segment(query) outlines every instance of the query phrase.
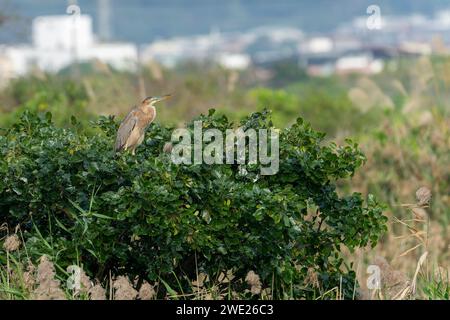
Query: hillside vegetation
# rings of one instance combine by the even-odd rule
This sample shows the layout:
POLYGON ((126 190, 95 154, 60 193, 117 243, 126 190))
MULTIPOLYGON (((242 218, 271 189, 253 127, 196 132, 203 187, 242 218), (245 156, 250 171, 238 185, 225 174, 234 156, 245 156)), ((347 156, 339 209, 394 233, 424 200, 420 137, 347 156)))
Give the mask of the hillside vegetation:
POLYGON ((372 298, 448 299, 448 223, 450 215, 449 174, 450 152, 448 73, 450 62, 447 58, 422 58, 416 60, 398 61, 387 71, 372 77, 357 76, 310 78, 303 73, 285 75, 286 68, 274 65, 270 78, 261 78, 256 70, 236 74, 211 65, 186 64, 171 72, 153 65, 145 69, 141 79, 131 74, 118 73, 104 66, 87 66, 82 79, 73 79, 68 75, 37 74, 14 82, 0 93, 1 124, 0 149, 0 220, 2 240, 0 294, 5 298, 29 298, 39 293, 39 270, 51 267, 65 297, 87 298, 92 292, 73 291, 66 286, 69 265, 81 266, 93 283, 115 292, 126 286, 135 298, 142 288, 155 290, 153 297, 222 298, 321 298, 332 299, 366 297, 367 265, 378 264, 384 272, 383 289, 370 293, 372 298), (256 168, 248 167, 249 176, 240 176, 238 167, 231 165, 175 166, 163 149, 174 128, 191 125, 199 117, 207 124, 222 131, 240 125, 255 128, 281 127, 280 172, 274 176, 257 177, 256 168), (150 128, 135 158, 127 154, 115 157, 112 148, 118 121, 143 94, 175 93, 173 101, 159 108, 157 120, 150 128), (37 280, 30 286, 26 280, 31 274, 37 280), (345 142, 349 136, 359 144, 345 142), (114 114, 117 119, 99 116, 114 114))

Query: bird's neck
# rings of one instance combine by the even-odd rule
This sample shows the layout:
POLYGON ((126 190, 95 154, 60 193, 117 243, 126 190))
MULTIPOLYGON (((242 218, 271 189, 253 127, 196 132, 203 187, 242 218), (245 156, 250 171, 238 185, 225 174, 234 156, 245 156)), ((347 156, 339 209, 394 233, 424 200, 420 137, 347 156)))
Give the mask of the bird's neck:
POLYGON ((144 113, 149 114, 156 114, 156 108, 153 106, 142 106, 141 109, 144 113))

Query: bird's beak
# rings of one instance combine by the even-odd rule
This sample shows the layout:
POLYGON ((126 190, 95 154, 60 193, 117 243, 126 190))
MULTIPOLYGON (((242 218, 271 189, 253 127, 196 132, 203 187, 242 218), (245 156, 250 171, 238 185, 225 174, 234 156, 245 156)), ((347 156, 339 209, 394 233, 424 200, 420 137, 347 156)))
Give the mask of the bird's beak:
POLYGON ((170 98, 172 95, 170 94, 168 94, 166 95, 158 97, 153 98, 157 101, 154 102, 159 102, 170 98))

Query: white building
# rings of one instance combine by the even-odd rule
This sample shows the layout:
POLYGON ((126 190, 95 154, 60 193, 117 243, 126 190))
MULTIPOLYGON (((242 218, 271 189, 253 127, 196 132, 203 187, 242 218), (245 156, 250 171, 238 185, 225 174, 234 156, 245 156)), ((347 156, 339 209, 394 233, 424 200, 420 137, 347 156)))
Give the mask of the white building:
POLYGON ((230 70, 243 70, 247 69, 250 65, 251 63, 251 59, 248 55, 244 54, 227 54, 226 53, 216 57, 216 61, 223 67, 230 70))
POLYGON ((75 62, 86 62, 97 59, 119 70, 135 70, 138 58, 138 50, 134 44, 126 43, 102 43, 97 41, 93 32, 92 18, 87 15, 76 16, 43 16, 35 18, 32 25, 32 45, 0 46, 0 83, 4 83, 13 77, 24 75, 34 67, 49 72, 57 72, 75 62))
POLYGON ((334 48, 334 44, 332 39, 327 37, 314 37, 309 39, 303 43, 300 43, 300 48, 299 46, 300 52, 301 52, 305 54, 320 54, 332 52, 334 48))
POLYGON ((297 54, 297 44, 303 40, 304 34, 300 30, 292 28, 268 27, 261 27, 245 32, 239 32, 221 33, 216 31, 209 34, 181 37, 176 37, 169 39, 158 40, 143 47, 141 58, 144 63, 150 61, 155 61, 167 67, 172 67, 184 60, 202 61, 207 60, 214 61, 228 69, 242 70, 247 68, 253 63, 258 62, 262 63, 293 56, 297 54))
POLYGON ((361 53, 359 54, 346 55, 337 59, 335 66, 335 72, 338 74, 348 74, 352 73, 373 74, 379 73, 383 71, 384 66, 384 62, 379 59, 374 59, 372 55, 367 53, 361 53))
POLYGON ((213 59, 216 54, 221 51, 224 41, 223 37, 218 34, 205 34, 207 35, 202 35, 183 37, 177 37, 170 39, 158 40, 144 47, 141 53, 141 59, 143 62, 156 61, 167 67, 174 67, 179 62, 183 60, 192 60, 199 61, 207 59, 213 59))
POLYGON ((94 39, 92 18, 87 15, 82 15, 78 17, 65 15, 67 16, 41 16, 34 19, 32 25, 32 34, 33 44, 35 48, 43 50, 58 51, 65 51, 73 49, 74 47, 83 48, 92 47, 94 44, 94 39))

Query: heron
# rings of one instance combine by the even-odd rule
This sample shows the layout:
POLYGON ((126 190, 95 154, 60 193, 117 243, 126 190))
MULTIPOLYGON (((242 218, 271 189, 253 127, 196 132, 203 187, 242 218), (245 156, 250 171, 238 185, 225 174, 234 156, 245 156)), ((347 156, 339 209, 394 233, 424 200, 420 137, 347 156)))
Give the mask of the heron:
POLYGON ((155 105, 156 103, 167 99, 172 96, 169 94, 162 96, 145 98, 139 106, 132 109, 127 115, 121 123, 118 130, 115 145, 115 151, 131 151, 132 155, 135 155, 135 150, 143 141, 145 136, 145 132, 148 127, 154 120, 156 116, 156 110, 155 105))

